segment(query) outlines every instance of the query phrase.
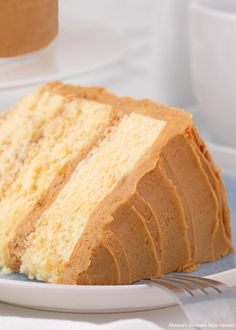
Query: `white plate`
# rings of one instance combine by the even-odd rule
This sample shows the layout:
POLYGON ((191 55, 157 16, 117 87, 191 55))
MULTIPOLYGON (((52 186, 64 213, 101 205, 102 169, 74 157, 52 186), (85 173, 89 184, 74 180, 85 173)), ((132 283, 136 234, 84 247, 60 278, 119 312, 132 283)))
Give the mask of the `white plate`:
MULTIPOLYGON (((144 284, 140 284, 119 286, 84 286, 56 285, 41 283, 20 281, 16 280, 0 279, 0 300, 3 302, 18 305, 29 308, 47 310, 67 312, 94 313, 125 312, 132 311, 147 310, 166 307, 176 304, 171 295, 162 289, 144 284)), ((230 286, 236 285, 236 269, 220 273, 209 277, 217 279, 230 286)))
MULTIPOLYGON (((67 312, 100 313, 130 311, 145 310, 164 307, 175 304, 173 298, 165 291, 160 288, 150 286, 145 284, 141 284, 118 286, 83 286, 57 285, 47 284, 29 280, 24 276, 17 274, 10 274, 8 275, 0 275, 0 301, 32 308, 67 312)), ((235 253, 215 262, 202 265, 194 274, 216 279, 230 286, 236 286, 236 255, 235 253)), ((232 224, 234 224, 234 244, 236 247, 236 221, 234 221, 236 216, 236 167, 232 170, 232 165, 235 159, 233 153, 216 150, 213 146, 211 151, 217 156, 219 165, 226 164, 224 178, 228 192, 232 215, 232 224)))
POLYGON ((84 20, 78 17, 76 10, 76 0, 71 1, 67 5, 65 2, 61 9, 60 30, 58 37, 49 46, 42 50, 29 55, 6 59, 0 58, 0 91, 2 90, 40 83, 51 80, 56 80, 68 78, 110 65, 122 59, 125 54, 127 47, 124 38, 108 27, 96 22, 84 20))

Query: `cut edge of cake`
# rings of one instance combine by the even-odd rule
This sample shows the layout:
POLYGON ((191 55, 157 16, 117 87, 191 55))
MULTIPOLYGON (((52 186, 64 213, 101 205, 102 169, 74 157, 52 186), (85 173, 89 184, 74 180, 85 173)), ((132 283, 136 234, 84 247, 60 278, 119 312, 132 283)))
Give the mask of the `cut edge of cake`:
MULTIPOLYGON (((36 209, 40 208, 45 196, 52 185, 57 185, 57 190, 60 188, 58 182, 70 175, 76 163, 85 157, 90 151, 101 140, 109 129, 114 126, 118 118, 110 106, 86 100, 77 99, 65 102, 62 112, 45 125, 39 140, 30 146, 26 159, 17 173, 13 184, 9 186, 5 193, 2 197, 0 211, 0 248, 0 261, 2 266, 8 262, 7 251, 8 242, 14 234, 17 227, 21 230, 23 220, 36 209)), ((21 244, 25 243, 22 240, 21 244)))

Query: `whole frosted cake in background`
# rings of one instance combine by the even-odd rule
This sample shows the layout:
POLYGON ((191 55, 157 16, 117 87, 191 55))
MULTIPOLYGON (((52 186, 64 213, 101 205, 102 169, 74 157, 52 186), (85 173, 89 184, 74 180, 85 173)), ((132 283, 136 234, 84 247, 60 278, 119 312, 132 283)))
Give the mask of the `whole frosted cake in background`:
POLYGON ((38 50, 46 46, 54 39, 58 32, 58 0, 0 0, 0 57, 13 57, 33 52, 38 50))
POLYGON ((15 107, 0 118, 0 265, 25 274, 32 278, 55 283, 88 284, 124 284, 146 278, 158 277, 165 273, 175 271, 192 271, 198 264, 215 260, 231 252, 232 248, 229 211, 224 186, 220 175, 204 143, 199 136, 189 113, 146 100, 137 101, 127 97, 119 98, 101 88, 84 88, 55 82, 41 87, 26 97, 15 107))

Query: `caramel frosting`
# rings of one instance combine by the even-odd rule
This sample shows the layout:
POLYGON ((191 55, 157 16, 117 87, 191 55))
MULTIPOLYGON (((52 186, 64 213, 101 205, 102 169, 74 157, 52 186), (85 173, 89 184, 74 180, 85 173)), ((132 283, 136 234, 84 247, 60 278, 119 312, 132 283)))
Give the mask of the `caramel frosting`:
MULTIPOLYGON (((56 82, 48 84, 47 88, 50 93, 63 96, 67 101, 82 98, 112 106, 118 117, 134 112, 165 121, 167 124, 154 146, 149 150, 129 175, 118 182, 113 190, 99 204, 90 216, 87 224, 60 276, 58 283, 81 284, 124 284, 147 278, 157 277, 172 271, 192 271, 198 264, 215 260, 232 251, 229 208, 227 202, 225 190, 219 171, 216 167, 204 143, 199 136, 192 122, 191 116, 184 111, 170 108, 148 100, 136 101, 130 98, 119 98, 100 88, 86 88, 64 85, 56 82)), ((60 179, 56 178, 43 198, 20 224, 10 242, 8 248, 8 267, 20 271, 22 262, 22 258, 27 248, 27 239, 36 229, 37 222, 43 212, 49 208, 64 185, 70 179, 75 167, 71 165, 67 170, 63 170, 60 179)))
POLYGON ((0 0, 0 57, 12 57, 29 53, 36 51, 46 46, 54 39, 58 32, 58 0, 0 0))
MULTIPOLYGON (((84 236, 74 251, 61 279, 62 283, 81 284, 120 284, 133 282, 142 278, 157 277, 168 272, 177 271, 193 271, 199 263, 215 260, 232 251, 232 244, 230 238, 230 234, 227 230, 229 223, 225 226, 223 217, 217 214, 222 206, 219 201, 224 193, 222 189, 217 191, 213 188, 219 180, 214 177, 214 183, 209 184, 207 179, 208 172, 203 170, 202 162, 206 162, 205 156, 194 153, 183 155, 173 142, 180 143, 184 149, 183 138, 188 146, 192 143, 188 136, 189 132, 184 136, 176 137, 166 145, 161 154, 159 162, 155 169, 145 175, 139 182, 135 193, 128 202, 118 207, 109 219, 102 219, 105 223, 103 230, 96 234, 96 243, 94 236, 90 237, 92 230, 89 225, 84 236), (193 181, 191 185, 196 187, 198 194, 186 185, 182 185, 182 177, 175 174, 179 169, 177 159, 172 155, 180 153, 183 163, 195 162, 197 174, 195 179, 189 174, 193 181), (111 278, 105 273, 97 274, 96 265, 102 262, 102 252, 106 247, 106 257, 110 253, 109 265, 114 273, 118 263, 119 267, 116 274, 126 274, 126 278, 118 276, 111 278), (110 235, 119 242, 119 250, 112 245, 107 245, 110 235), (146 214, 137 210, 141 208, 140 197, 142 195, 142 202, 146 207, 146 214), (187 207, 188 200, 183 197, 194 198, 194 202, 187 207), (123 247, 122 256, 123 263, 118 262, 123 247), (82 258, 86 250, 90 258, 82 258), (180 181, 172 179, 176 176, 180 181), (170 176, 170 166, 173 171, 170 176), (203 221, 198 221, 200 216, 203 221), (167 158, 169 162, 169 167, 167 163, 167 158)), ((212 163, 207 163, 208 170, 213 174, 215 169, 212 163)), ((228 206, 224 205, 226 214, 228 215, 228 206)), ((97 227, 93 221, 90 226, 97 227)), ((183 172, 187 168, 183 166, 183 172)), ((102 221, 98 217, 97 221, 102 221)))

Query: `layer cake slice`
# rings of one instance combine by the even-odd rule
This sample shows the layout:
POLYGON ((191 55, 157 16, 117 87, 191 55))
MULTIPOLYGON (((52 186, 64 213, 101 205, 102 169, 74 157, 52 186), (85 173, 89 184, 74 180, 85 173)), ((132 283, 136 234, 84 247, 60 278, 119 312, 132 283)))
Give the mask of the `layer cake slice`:
POLYGON ((64 104, 84 104, 84 116, 75 115, 64 132, 65 110, 45 126, 43 136, 36 145, 31 147, 27 157, 17 173, 15 182, 8 188, 0 204, 0 221, 3 242, 0 247, 2 265, 24 273, 33 278, 54 283, 90 284, 125 284, 144 278, 156 277, 171 271, 191 271, 197 264, 214 260, 232 251, 229 212, 224 188, 219 171, 215 166, 206 147, 194 127, 190 115, 181 110, 170 108, 148 100, 136 101, 130 98, 119 98, 100 88, 85 88, 66 85, 59 83, 52 83, 43 87, 51 97, 61 97, 64 104), (95 107, 101 116, 90 118, 95 107), (10 204, 16 204, 12 211, 8 211, 10 204), (65 147, 69 152, 70 156, 65 152, 60 151, 65 147), (39 169, 35 180, 35 168, 39 169), (84 124, 79 124, 82 117, 84 124), (27 205, 23 210, 20 205, 27 205), (54 138, 58 133, 60 138, 54 138), (84 139, 84 134, 90 138, 84 139))
POLYGON ((56 36, 58 32, 58 0, 0 0, 0 58, 14 57, 34 52, 48 45, 56 36))

